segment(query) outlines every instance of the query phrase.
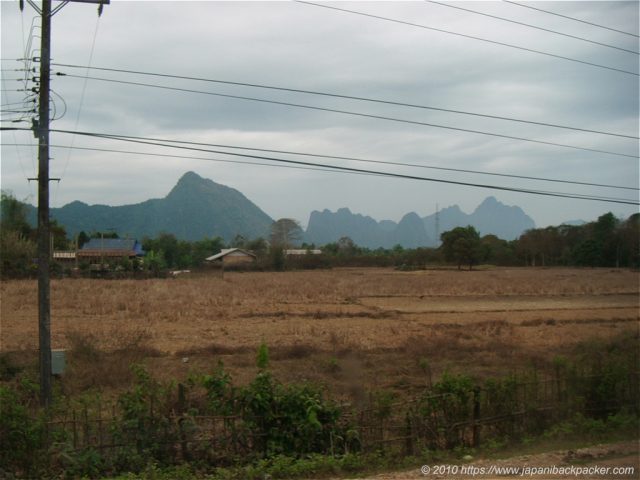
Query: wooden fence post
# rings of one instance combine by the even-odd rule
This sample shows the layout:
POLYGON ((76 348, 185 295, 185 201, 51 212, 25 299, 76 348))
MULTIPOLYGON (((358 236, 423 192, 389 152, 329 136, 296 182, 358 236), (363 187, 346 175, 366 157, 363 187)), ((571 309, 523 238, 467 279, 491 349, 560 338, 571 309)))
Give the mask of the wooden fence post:
POLYGON ((177 407, 179 436, 180 442, 181 453, 183 461, 190 461, 190 456, 189 451, 183 424, 185 420, 183 416, 184 414, 186 401, 185 388, 183 384, 179 382, 178 387, 178 403, 177 407))
POLYGON ((83 424, 83 446, 88 446, 88 444, 90 437, 90 432, 88 414, 88 410, 86 406, 84 407, 83 424))
POLYGON ((102 455, 104 453, 103 444, 104 444, 103 439, 103 435, 102 414, 102 406, 101 401, 98 407, 98 438, 99 450, 102 455))
POLYGON ((408 411, 405 417, 405 456, 413 456, 414 452, 413 432, 411 419, 408 411))
POLYGON ((78 445, 77 429, 76 420, 76 410, 74 409, 72 414, 73 422, 73 446, 74 450, 76 450, 78 445))
POLYGON ((473 426, 472 437, 473 447, 476 448, 479 446, 480 440, 480 432, 478 423, 480 419, 481 410, 480 409, 480 399, 481 391, 479 386, 475 386, 473 390, 473 426))

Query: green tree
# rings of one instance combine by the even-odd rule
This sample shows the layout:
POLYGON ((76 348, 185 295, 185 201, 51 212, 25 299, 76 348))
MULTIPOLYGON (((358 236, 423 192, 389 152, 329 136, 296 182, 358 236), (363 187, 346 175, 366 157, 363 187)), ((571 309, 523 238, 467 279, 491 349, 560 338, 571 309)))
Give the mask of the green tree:
POLYGON ((285 270, 285 262, 286 264, 285 254, 283 248, 279 246, 272 246, 270 249, 271 265, 273 269, 277 271, 281 271, 285 270))
POLYGON ((65 250, 71 247, 67 238, 66 232, 65 228, 61 225, 53 218, 50 222, 50 232, 53 242, 53 248, 56 250, 65 250))
POLYGON ((9 231, 16 232, 25 237, 30 237, 32 230, 27 220, 28 208, 27 204, 16 199, 10 192, 2 191, 0 195, 0 228, 4 231, 9 231))
POLYGON ((594 240, 598 243, 600 250, 600 258, 598 264, 601 266, 616 266, 618 258, 619 246, 618 226, 619 222, 613 213, 609 212, 597 218, 594 227, 594 240))
POLYGON ((261 237, 259 237, 246 243, 246 248, 254 253, 259 257, 263 257, 268 250, 268 245, 265 239, 261 237))
POLYGON ((271 231, 270 242, 272 247, 279 247, 285 249, 289 248, 300 241, 303 235, 302 229, 296 220, 288 218, 283 218, 274 222, 271 226, 271 231))
POLYGON ((0 234, 0 271, 2 275, 15 276, 22 276, 29 273, 30 269, 35 268, 34 260, 37 253, 35 243, 17 231, 7 231, 3 230, 0 234))
POLYGON ((2 191, 0 201, 0 266, 2 275, 19 276, 27 274, 33 265, 36 254, 36 244, 33 237, 36 231, 30 228, 27 219, 28 206, 9 193, 2 191))
POLYGON ((337 247, 339 255, 348 256, 353 255, 357 252, 357 248, 351 237, 345 236, 339 239, 337 243, 337 247))
POLYGON ((220 252, 225 246, 224 240, 220 237, 215 237, 211 238, 207 238, 191 243, 191 254, 192 266, 195 267, 203 264, 206 258, 220 252))
POLYGON ((167 268, 165 261, 164 256, 162 251, 148 250, 144 260, 144 264, 147 269, 157 275, 163 270, 167 268))
POLYGON ((81 249, 83 245, 89 241, 91 237, 86 233, 86 232, 82 231, 78 234, 77 239, 77 244, 79 249, 81 249))
POLYGON ((237 248, 246 248, 247 240, 243 235, 239 234, 237 234, 234 238, 231 243, 232 247, 237 248))
POLYGON ((179 242, 174 234, 166 233, 162 233, 154 239, 143 239, 143 249, 146 251, 154 251, 163 255, 163 261, 167 268, 183 268, 189 265, 191 260, 190 253, 190 248, 188 242, 179 242))
POLYGON ((640 267, 640 212, 632 215, 620 225, 619 230, 620 247, 619 252, 620 266, 625 266, 637 268, 640 267))
POLYGON ((480 246, 481 246, 479 233, 472 225, 465 227, 457 227, 441 234, 441 248, 447 261, 454 262, 458 265, 459 270, 463 264, 469 266, 469 271, 479 261, 481 252, 480 246))
POLYGON ((501 239, 494 235, 486 235, 481 239, 480 254, 481 258, 479 259, 483 262, 499 265, 509 265, 515 263, 515 256, 512 247, 509 242, 501 239))

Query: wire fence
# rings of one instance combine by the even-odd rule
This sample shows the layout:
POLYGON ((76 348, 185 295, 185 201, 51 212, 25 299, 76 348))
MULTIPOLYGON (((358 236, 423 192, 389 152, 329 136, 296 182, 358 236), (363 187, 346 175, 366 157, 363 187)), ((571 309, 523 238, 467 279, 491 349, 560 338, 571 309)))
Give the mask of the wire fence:
MULTIPOLYGON (((557 371, 555 375, 546 378, 508 379, 476 385, 451 378, 449 384, 441 382, 418 397, 395 403, 391 396, 371 396, 368 407, 359 409, 342 404, 337 422, 318 425, 314 436, 301 436, 304 450, 333 456, 359 452, 391 451, 405 455, 415 455, 426 449, 451 449, 457 447, 477 447, 485 440, 523 437, 541 433, 551 426, 579 415, 595 419, 603 419, 620 412, 640 415, 639 373, 611 372, 595 375, 571 371, 557 371), (322 437, 323 441, 313 440, 322 437)), ((179 385, 174 398, 170 399, 171 409, 159 409, 152 400, 134 416, 128 416, 117 406, 68 410, 59 418, 46 424, 51 444, 72 451, 97 450, 102 456, 113 456, 125 451, 153 455, 170 463, 204 459, 213 464, 227 464, 238 458, 262 457, 268 455, 271 438, 292 426, 283 424, 291 418, 277 413, 269 417, 251 416, 243 412, 232 415, 200 415, 195 408, 187 387, 179 385)))

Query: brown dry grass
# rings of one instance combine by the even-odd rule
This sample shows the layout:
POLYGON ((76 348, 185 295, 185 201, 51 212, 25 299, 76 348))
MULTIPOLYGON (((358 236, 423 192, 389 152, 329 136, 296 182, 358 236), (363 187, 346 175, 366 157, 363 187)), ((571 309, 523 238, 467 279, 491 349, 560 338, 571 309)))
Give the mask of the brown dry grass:
MULTIPOLYGON (((369 389, 388 388, 408 392, 425 384, 424 362, 428 362, 435 377, 446 368, 461 369, 480 375, 498 374, 535 364, 543 365, 578 342, 592 337, 611 338, 624 331, 638 332, 638 273, 628 271, 601 269, 498 269, 472 272, 442 271, 401 272, 388 269, 339 269, 328 271, 274 273, 227 273, 224 279, 207 275, 153 280, 102 280, 64 279, 52 283, 52 347, 69 349, 70 366, 64 386, 74 392, 93 387, 118 388, 128 383, 127 364, 144 360, 155 373, 165 377, 183 378, 191 372, 210 370, 221 358, 235 377, 245 382, 255 374, 255 350, 263 340, 270 346, 272 369, 284 380, 310 380, 326 384, 333 392, 358 399, 369 389)), ((37 285, 31 280, 1 282, 0 345, 2 352, 28 352, 37 349, 37 285)))

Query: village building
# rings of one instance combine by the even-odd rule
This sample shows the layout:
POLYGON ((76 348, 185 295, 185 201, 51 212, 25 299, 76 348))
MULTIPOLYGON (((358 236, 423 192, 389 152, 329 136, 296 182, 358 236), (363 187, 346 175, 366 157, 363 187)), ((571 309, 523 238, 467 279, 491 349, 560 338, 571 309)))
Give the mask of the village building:
POLYGON ((284 250, 284 254, 288 256, 310 255, 319 255, 323 252, 319 249, 286 249, 288 250, 284 250))
POLYGON ((64 266, 71 267, 76 266, 77 260, 77 251, 53 251, 53 260, 57 263, 64 266))
POLYGON ((238 248, 232 248, 228 249, 223 249, 217 254, 206 258, 205 261, 212 263, 219 263, 223 265, 239 265, 252 263, 256 261, 256 255, 250 251, 238 248))
POLYGON ((145 254, 141 244, 135 239, 116 239, 94 238, 84 244, 80 250, 78 250, 76 256, 79 262, 87 262, 91 264, 100 264, 112 262, 115 260, 126 259, 131 260, 143 257, 145 254))

